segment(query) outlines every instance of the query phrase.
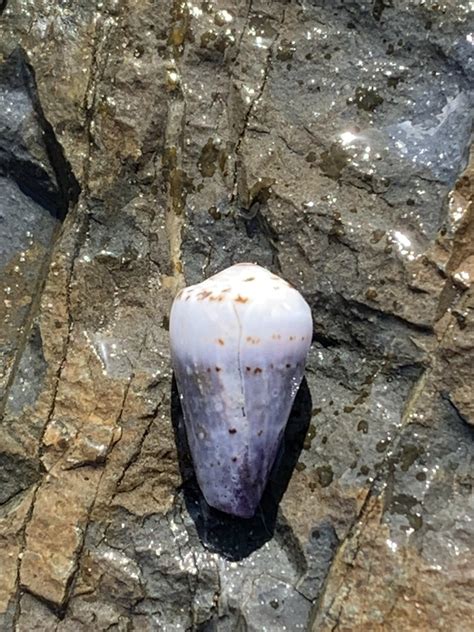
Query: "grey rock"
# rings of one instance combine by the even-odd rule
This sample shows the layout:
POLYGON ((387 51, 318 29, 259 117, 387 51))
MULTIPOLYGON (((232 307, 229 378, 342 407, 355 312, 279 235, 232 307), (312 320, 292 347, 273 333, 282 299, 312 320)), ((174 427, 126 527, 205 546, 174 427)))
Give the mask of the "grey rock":
POLYGON ((64 158, 62 149, 56 140, 52 129, 46 120, 38 98, 33 72, 22 49, 17 47, 0 67, 0 224, 2 228, 0 240, 0 264, 2 271, 4 297, 2 325, 4 329, 0 352, 3 361, 1 375, 2 392, 9 378, 14 356, 23 337, 25 324, 31 311, 37 289, 42 284, 49 253, 57 227, 67 211, 69 200, 77 200, 78 186, 64 158))
POLYGON ((31 231, 39 252, 22 271, 24 290, 12 300, 13 326, 3 322, 5 413, 2 429, 0 538, 0 613, 3 629, 261 631, 354 629, 465 630, 472 618, 472 589, 467 570, 472 567, 472 296, 468 281, 472 251, 472 161, 467 170, 472 122, 472 13, 466 0, 440 3, 349 1, 186 3, 53 3, 10 0, 1 5, 0 52, 4 60, 21 44, 28 58, 17 52, 0 70, 0 98, 16 107, 0 111, 1 255, 6 264, 30 246, 25 233, 31 231), (169 363, 167 332, 169 305, 177 290, 235 262, 248 260, 270 268, 295 285, 311 306, 315 328, 306 374, 260 510, 252 521, 236 521, 207 507, 194 478, 169 363))

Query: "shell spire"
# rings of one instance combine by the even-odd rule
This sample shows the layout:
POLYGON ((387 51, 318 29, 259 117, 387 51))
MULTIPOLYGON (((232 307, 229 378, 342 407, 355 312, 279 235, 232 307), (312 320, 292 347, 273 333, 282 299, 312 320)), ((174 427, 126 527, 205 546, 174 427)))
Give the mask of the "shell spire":
POLYGON ((174 300, 170 318, 170 339, 172 360, 183 409, 187 436, 199 485, 209 505, 227 513, 246 518, 253 516, 262 496, 284 432, 295 396, 303 377, 305 361, 311 343, 312 321, 310 308, 299 292, 284 280, 258 265, 242 263, 233 266, 196 285, 181 290, 174 300))

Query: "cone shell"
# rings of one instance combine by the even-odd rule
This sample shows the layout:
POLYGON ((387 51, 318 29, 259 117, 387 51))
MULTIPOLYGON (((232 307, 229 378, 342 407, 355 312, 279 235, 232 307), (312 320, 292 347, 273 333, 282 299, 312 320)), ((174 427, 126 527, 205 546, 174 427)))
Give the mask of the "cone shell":
POLYGON ((312 322, 310 309, 300 293, 284 280, 260 266, 243 263, 232 266, 201 283, 181 290, 173 302, 170 320, 170 336, 172 360, 183 409, 188 440, 199 484, 208 504, 220 510, 241 517, 252 517, 259 503, 277 453, 296 393, 302 380, 306 356, 311 342, 312 322))

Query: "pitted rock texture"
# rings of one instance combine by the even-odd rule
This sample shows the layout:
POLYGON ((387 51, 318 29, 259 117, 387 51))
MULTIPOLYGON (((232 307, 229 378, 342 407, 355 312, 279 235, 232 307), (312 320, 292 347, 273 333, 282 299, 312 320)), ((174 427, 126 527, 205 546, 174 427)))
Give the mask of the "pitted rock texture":
POLYGON ((51 3, 45 0, 0 0, 0 263, 2 267, 0 477, 0 630, 108 630, 173 631, 466 630, 473 619, 473 392, 474 163, 469 157, 473 92, 473 13, 469 2, 276 0, 215 1, 111 0, 51 3), (309 302, 315 326, 308 366, 267 491, 255 518, 244 522, 213 511, 205 503, 194 480, 168 349, 169 308, 178 290, 240 260, 266 266, 293 284, 309 302))

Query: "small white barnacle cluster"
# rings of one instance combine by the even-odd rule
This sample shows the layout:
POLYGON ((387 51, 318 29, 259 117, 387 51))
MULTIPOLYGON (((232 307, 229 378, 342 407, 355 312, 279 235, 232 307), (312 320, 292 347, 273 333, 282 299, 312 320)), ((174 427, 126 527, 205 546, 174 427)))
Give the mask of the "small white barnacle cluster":
POLYGON ((260 266, 241 262, 196 285, 180 290, 173 303, 170 319, 170 338, 172 362, 181 398, 188 441, 199 485, 209 505, 227 513, 246 518, 253 516, 260 501, 279 447, 296 393, 303 377, 305 362, 312 338, 312 320, 310 308, 300 293, 286 281, 260 266))

